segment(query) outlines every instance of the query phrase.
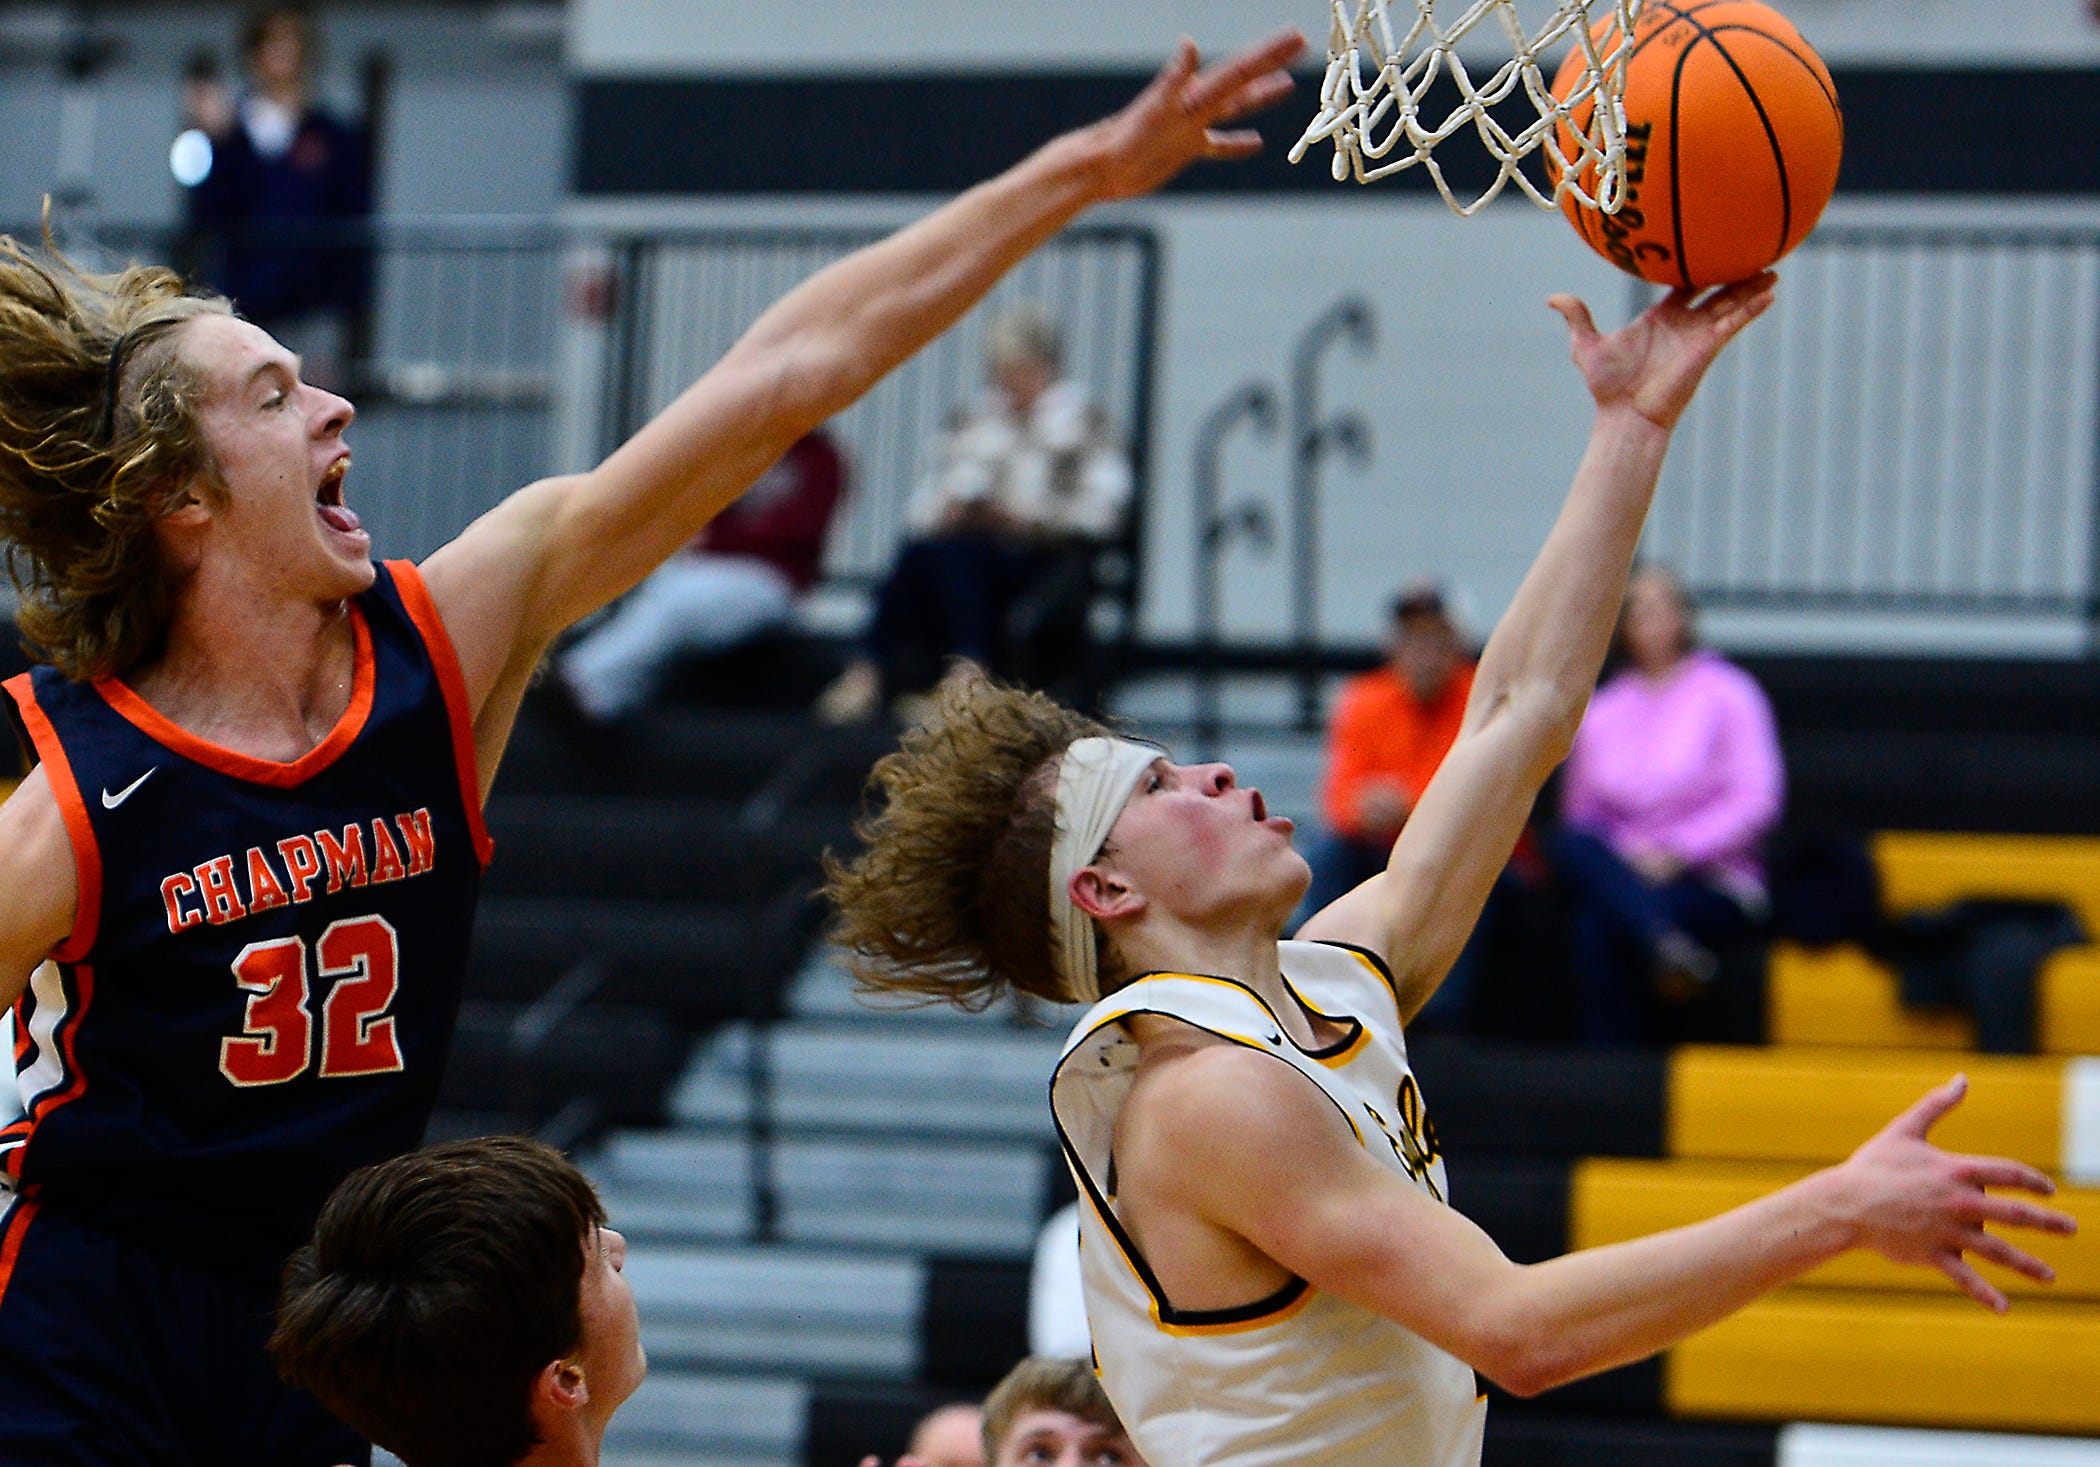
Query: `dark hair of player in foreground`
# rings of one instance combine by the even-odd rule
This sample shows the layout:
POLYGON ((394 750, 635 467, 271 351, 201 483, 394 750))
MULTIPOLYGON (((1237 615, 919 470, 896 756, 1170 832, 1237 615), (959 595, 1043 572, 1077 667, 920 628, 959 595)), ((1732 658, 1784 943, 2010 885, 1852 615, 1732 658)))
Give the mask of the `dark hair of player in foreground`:
POLYGON ((626 1250, 589 1183, 558 1151, 530 1139, 495 1136, 427 1148, 354 1173, 330 1195, 311 1241, 287 1263, 270 1350, 287 1381, 311 1392, 342 1420, 413 1467, 509 1467, 546 1447, 557 1461, 573 1440, 595 1444, 612 1412, 640 1381, 645 1366, 636 1340, 632 1295, 617 1274, 626 1250))

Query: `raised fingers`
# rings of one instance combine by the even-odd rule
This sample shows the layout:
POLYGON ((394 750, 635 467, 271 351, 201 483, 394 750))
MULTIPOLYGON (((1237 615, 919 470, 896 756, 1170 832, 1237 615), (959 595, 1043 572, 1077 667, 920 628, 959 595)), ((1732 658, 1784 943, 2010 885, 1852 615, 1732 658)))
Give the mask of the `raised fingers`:
POLYGON ((2004 1158, 1980 1156, 1961 1156, 1956 1158, 1956 1175, 1962 1180, 1979 1186, 2019 1190, 2045 1196, 2054 1194, 2057 1185, 2047 1174, 2030 1165, 2004 1158))
POLYGON ((1230 121, 1267 108, 1289 94, 1295 88, 1295 81, 1287 72, 1273 71, 1257 77, 1215 104, 1206 115, 1211 122, 1230 121))
POLYGON ((2008 1241, 1977 1227, 1963 1244, 1964 1251, 2040 1283, 2054 1283, 2056 1275, 2052 1266, 2008 1241))
POLYGON ((1886 1130, 1923 1139, 1935 1123, 1962 1100, 1967 1090, 1967 1076, 1958 1073, 1947 1082, 1928 1092, 1893 1120, 1886 1130))
POLYGON ((1955 1250, 1949 1249, 1934 1253, 1933 1264, 1980 1304, 1996 1313, 2004 1314, 2010 1306, 2004 1294, 1987 1280, 1955 1250))
POLYGON ((1261 40, 1227 61, 1198 75, 1183 93, 1184 106, 1194 114, 1210 118, 1223 118, 1241 114, 1222 109, 1251 83, 1285 66, 1304 49, 1304 37, 1294 28, 1285 28, 1261 40))
POLYGON ((1591 312, 1580 298, 1570 294, 1556 294, 1548 299, 1548 306, 1562 316, 1569 328, 1577 349, 1587 342, 1597 339, 1598 335, 1591 312))
POLYGON ((1982 1194, 1968 1209, 1977 1221, 2026 1228, 2053 1234, 2068 1236, 2077 1233, 2077 1220, 2063 1212, 2018 1199, 1982 1194))

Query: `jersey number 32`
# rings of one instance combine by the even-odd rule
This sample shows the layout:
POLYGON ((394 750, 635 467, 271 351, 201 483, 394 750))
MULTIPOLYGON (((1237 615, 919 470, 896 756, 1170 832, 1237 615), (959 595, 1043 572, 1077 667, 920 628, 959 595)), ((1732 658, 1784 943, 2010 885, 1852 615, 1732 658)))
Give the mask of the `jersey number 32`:
POLYGON ((310 956, 305 939, 296 936, 254 943, 244 948, 231 966, 237 983, 248 995, 243 1034, 222 1039, 220 1070, 233 1085, 244 1087, 283 1084, 306 1072, 314 1062, 315 1020, 310 1006, 314 975, 333 981, 321 1009, 318 1075, 330 1078, 397 1072, 404 1068, 392 1016, 387 1013, 398 987, 399 948, 396 930, 380 916, 339 920, 323 931, 310 956))

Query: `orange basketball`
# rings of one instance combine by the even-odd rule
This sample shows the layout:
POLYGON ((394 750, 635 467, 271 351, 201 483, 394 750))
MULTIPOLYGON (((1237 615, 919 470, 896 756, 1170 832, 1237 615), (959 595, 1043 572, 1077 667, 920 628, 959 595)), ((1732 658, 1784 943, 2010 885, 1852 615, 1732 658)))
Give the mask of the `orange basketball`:
MULTIPOLYGON (((1704 288, 1754 275, 1791 251, 1812 230, 1836 187, 1844 128, 1834 86, 1822 61, 1784 16, 1755 0, 1647 0, 1636 26, 1624 100, 1628 129, 1628 173, 1624 203, 1610 216, 1564 196, 1560 207, 1593 249, 1619 267, 1657 284, 1704 288)), ((1555 95, 1565 95, 1581 76, 1580 52, 1572 52, 1555 79, 1555 95)), ((1574 109, 1573 120, 1586 125, 1591 103, 1574 109)), ((1594 197, 1594 168, 1582 180, 1594 197)))

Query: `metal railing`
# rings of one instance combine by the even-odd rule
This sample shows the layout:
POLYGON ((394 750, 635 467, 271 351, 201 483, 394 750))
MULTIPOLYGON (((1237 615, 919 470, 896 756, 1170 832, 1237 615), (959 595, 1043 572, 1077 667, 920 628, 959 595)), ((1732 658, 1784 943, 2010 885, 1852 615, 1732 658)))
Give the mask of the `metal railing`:
POLYGON ((1833 612, 2041 613, 2096 618, 2096 425, 2100 425, 2100 229, 1824 226, 1788 263, 1774 310, 1719 363, 1678 432, 1644 550, 1680 569, 1704 601, 1723 606, 1833 612))
MULTIPOLYGON (((1150 230, 1103 225, 1068 229, 1023 262, 967 317, 908 361, 827 426, 848 454, 851 489, 829 541, 826 566, 833 577, 866 582, 885 572, 902 537, 909 500, 931 468, 942 427, 985 390, 983 343, 987 326, 1003 308, 1025 303, 1040 309, 1062 334, 1066 374, 1086 385, 1128 444, 1140 493, 1146 481, 1152 415, 1159 245, 1150 230)), ((603 444, 621 442, 722 355, 762 310, 822 267, 883 236, 875 230, 764 228, 650 234, 614 242, 618 299, 603 444)), ((1132 551, 1142 515, 1129 516, 1132 551)))

